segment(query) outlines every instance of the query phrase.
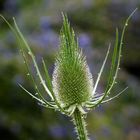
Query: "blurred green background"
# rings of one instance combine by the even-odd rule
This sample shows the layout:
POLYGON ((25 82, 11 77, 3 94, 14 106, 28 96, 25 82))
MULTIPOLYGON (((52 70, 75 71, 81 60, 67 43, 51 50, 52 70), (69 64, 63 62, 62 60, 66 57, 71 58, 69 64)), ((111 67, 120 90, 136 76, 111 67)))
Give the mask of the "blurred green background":
MULTIPOLYGON (((61 11, 66 12, 79 40, 79 44, 87 58, 89 66, 93 75, 94 81, 97 77, 97 74, 100 68, 105 55, 109 42, 111 42, 113 47, 115 36, 115 28, 118 27, 121 31, 125 20, 128 16, 136 7, 140 7, 140 0, 66 0, 0 0, 0 13, 7 18, 9 22, 12 23, 12 17, 14 16, 19 26, 29 43, 37 58, 39 65, 41 57, 44 57, 47 62, 50 74, 52 74, 54 66, 55 55, 58 49, 59 43, 59 33, 62 23, 61 11)), ((45 109, 40 106, 19 87, 18 83, 23 85, 32 92, 34 91, 31 81, 28 78, 26 70, 16 42, 14 34, 10 31, 6 24, 0 18, 0 140, 72 140, 76 138, 71 119, 49 109, 45 109)), ((91 140, 140 140, 140 60, 140 10, 138 10, 132 18, 127 29, 125 36, 122 61, 121 64, 121 70, 118 77, 118 83, 110 95, 114 95, 127 86, 130 88, 118 98, 110 102, 100 106, 95 109, 88 114, 86 120, 88 125, 89 135, 91 140)), ((99 94, 103 92, 106 85, 106 81, 109 67, 110 60, 109 60, 99 85, 98 90, 99 94)))

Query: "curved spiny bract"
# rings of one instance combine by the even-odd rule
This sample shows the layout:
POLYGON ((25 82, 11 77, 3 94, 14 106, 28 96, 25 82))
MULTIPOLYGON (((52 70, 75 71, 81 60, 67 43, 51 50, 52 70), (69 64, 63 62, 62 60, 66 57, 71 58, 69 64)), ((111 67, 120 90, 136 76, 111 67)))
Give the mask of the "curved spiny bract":
POLYGON ((82 53, 82 51, 78 48, 78 44, 76 40, 75 42, 75 36, 73 30, 71 29, 66 17, 64 15, 64 22, 60 35, 60 41, 61 41, 60 45, 60 49, 57 55, 54 72, 53 75, 53 80, 52 82, 53 86, 53 90, 55 95, 62 107, 69 107, 74 104, 77 105, 81 105, 87 101, 89 101, 92 97, 93 83, 92 76, 90 72, 85 58, 82 53))

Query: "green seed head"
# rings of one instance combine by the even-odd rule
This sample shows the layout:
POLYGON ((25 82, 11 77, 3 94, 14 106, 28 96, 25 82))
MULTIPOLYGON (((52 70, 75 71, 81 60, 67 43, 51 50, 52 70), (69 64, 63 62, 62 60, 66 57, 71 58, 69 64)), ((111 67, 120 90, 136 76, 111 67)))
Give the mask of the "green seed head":
POLYGON ((90 72, 85 58, 82 53, 82 51, 78 48, 78 44, 76 40, 75 42, 75 38, 74 31, 71 29, 66 16, 63 16, 64 22, 63 21, 63 26, 60 33, 60 41, 61 41, 60 45, 60 49, 56 59, 55 68, 53 75, 53 82, 52 80, 54 95, 55 93, 56 98, 60 104, 64 107, 68 107, 74 104, 81 105, 85 102, 90 100, 92 96, 93 84, 92 76, 90 72))

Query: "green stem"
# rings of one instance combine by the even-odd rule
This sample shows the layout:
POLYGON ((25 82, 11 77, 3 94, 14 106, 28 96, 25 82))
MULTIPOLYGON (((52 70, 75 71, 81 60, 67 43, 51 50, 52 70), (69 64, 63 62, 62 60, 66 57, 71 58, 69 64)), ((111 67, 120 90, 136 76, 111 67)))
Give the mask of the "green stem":
POLYGON ((73 115, 73 118, 74 124, 76 128, 76 130, 78 137, 79 140, 89 140, 87 134, 86 126, 84 118, 82 116, 81 112, 77 109, 76 109, 73 115))

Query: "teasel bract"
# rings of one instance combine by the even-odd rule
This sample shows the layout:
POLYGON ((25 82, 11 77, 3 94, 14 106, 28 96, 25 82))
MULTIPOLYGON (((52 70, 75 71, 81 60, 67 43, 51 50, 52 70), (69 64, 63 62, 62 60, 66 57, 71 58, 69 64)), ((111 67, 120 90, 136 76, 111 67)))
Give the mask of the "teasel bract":
POLYGON ((75 125, 78 137, 79 140, 89 140, 86 128, 86 125, 84 117, 90 109, 94 108, 100 104, 107 102, 119 96, 123 92, 128 88, 126 88, 118 93, 114 97, 109 97, 110 93, 116 82, 117 75, 119 70, 121 57, 122 48, 124 35, 129 20, 136 10, 136 8, 126 20, 122 31, 120 37, 119 41, 119 36, 118 29, 116 29, 116 38, 112 56, 111 66, 109 71, 109 75, 107 81, 107 85, 103 94, 97 94, 97 88, 106 62, 109 54, 110 48, 110 44, 109 46, 104 60, 95 82, 93 85, 93 79, 90 71, 86 61, 86 58, 79 47, 78 40, 75 36, 74 30, 70 27, 70 24, 66 15, 62 13, 63 19, 63 25, 60 32, 60 41, 59 50, 57 54, 53 73, 52 78, 50 77, 44 60, 42 58, 42 62, 45 74, 45 77, 43 77, 40 71, 35 57, 33 53, 27 42, 19 29, 16 22, 13 17, 14 25, 13 27, 1 14, 0 16, 8 25, 15 34, 18 42, 20 46, 20 51, 22 55, 30 77, 32 81, 37 94, 34 94, 30 92, 21 85, 19 84, 20 87, 35 99, 44 107, 49 108, 60 111, 62 113, 71 117, 72 117, 73 121, 75 125), (27 54, 31 57, 33 64, 37 74, 37 76, 45 91, 50 97, 50 102, 43 96, 42 92, 39 88, 38 84, 35 77, 31 72, 29 65, 29 61, 27 58, 27 54))

